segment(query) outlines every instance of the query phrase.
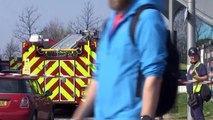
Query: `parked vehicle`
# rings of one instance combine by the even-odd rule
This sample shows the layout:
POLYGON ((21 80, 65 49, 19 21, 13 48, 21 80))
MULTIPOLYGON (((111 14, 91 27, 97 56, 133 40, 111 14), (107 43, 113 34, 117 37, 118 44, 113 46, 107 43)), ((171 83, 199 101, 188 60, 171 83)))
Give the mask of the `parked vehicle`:
POLYGON ((48 97, 53 93, 49 91, 43 92, 38 82, 35 78, 36 77, 28 76, 24 76, 20 74, 16 73, 0 73, 0 120, 48 120, 52 120, 54 119, 53 108, 53 103, 51 99, 48 97))
POLYGON ((94 72, 95 68, 94 64, 95 60, 96 52, 96 43, 98 39, 98 32, 90 30, 91 31, 82 31, 81 34, 73 34, 69 35, 57 43, 53 41, 49 40, 45 40, 35 39, 31 36, 30 40, 22 43, 22 74, 31 75, 37 75, 39 79, 37 79, 41 86, 44 91, 50 90, 54 93, 50 97, 54 103, 54 108, 70 106, 75 106, 84 101, 85 90, 87 86, 90 82, 92 78, 92 72, 94 72))

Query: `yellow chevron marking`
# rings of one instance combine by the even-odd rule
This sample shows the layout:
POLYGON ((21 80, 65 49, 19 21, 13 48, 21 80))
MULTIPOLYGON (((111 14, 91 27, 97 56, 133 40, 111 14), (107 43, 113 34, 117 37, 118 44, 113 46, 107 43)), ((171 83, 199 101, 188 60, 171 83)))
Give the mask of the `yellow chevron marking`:
POLYGON ((52 99, 56 96, 57 96, 59 92, 59 88, 57 87, 52 91, 52 95, 49 97, 52 99))
POLYGON ((92 51, 91 52, 91 56, 95 61, 96 57, 96 52, 92 51))
POLYGON ((67 79, 65 84, 74 92, 74 88, 76 91, 76 93, 80 94, 79 90, 77 90, 71 81, 67 79))
POLYGON ((85 57, 80 57, 80 58, 85 64, 86 65, 87 64, 88 65, 87 70, 87 76, 91 76, 91 72, 90 68, 92 64, 91 61, 90 61, 85 57))
POLYGON ((19 68, 22 64, 23 63, 17 63, 17 65, 19 68))
POLYGON ((94 60, 96 57, 96 52, 90 50, 90 47, 87 45, 84 46, 84 47, 88 55, 89 54, 94 60))
MULTIPOLYGON (((30 66, 31 64, 30 68, 31 67, 39 60, 39 57, 33 57, 30 62, 30 66)), ((38 67, 37 67, 33 70, 31 69, 31 74, 37 74, 38 72, 39 71, 35 72, 37 68, 38 70, 38 67)))
POLYGON ((80 64, 76 61, 77 68, 76 66, 76 68, 81 72, 83 76, 88 76, 88 72, 80 65, 82 64, 80 64))
POLYGON ((33 57, 30 62, 31 65, 33 65, 41 58, 37 57, 33 57))
MULTIPOLYGON (((69 67, 71 66, 69 66, 64 62, 66 61, 60 61, 60 64, 63 69, 71 76, 74 76, 74 71, 69 67)), ((73 63, 71 61, 68 62, 73 63)), ((62 74, 62 73, 61 72, 61 74, 62 74)))
POLYGON ((85 85, 85 84, 82 79, 78 78, 76 78, 76 82, 82 87, 86 86, 85 85))
MULTIPOLYGON (((89 46, 89 45, 85 45, 84 47, 88 55, 88 58, 86 62, 87 64, 91 64, 90 65, 88 68, 88 74, 91 75, 90 67, 93 72, 95 69, 93 65, 92 64, 90 57, 92 57, 94 60, 96 58, 96 54, 93 50, 92 52, 89 46)), ((88 42, 88 44, 89 44, 89 43, 88 42)))
MULTIPOLYGON (((42 71, 44 66, 44 62, 43 61, 38 65, 37 66, 33 71, 32 69, 32 74, 36 74, 36 75, 41 71, 42 71)), ((39 59, 38 58, 38 60, 39 60, 39 59)), ((31 65, 31 67, 32 67, 32 66, 31 65)))
POLYGON ((57 84, 57 86, 52 92, 53 94, 49 97, 52 99, 59 93, 58 84, 58 78, 53 78, 48 82, 46 83, 45 88, 47 90, 48 90, 55 84, 57 84))
POLYGON ((74 98, 62 87, 60 87, 61 94, 68 100, 73 100, 74 98))
POLYGON ((22 61, 23 60, 24 60, 30 56, 28 55, 31 55, 35 49, 35 45, 32 45, 29 49, 28 47, 28 51, 24 52, 23 57, 22 61))
POLYGON ((85 57, 78 57, 86 64, 84 65, 89 64, 92 63, 85 57))
POLYGON ((38 80, 38 81, 40 85, 44 82, 44 78, 40 77, 38 80))
POLYGON ((95 65, 96 64, 92 64, 90 67, 93 72, 94 72, 96 68, 95 65))
POLYGON ((59 66, 58 65, 58 61, 49 61, 47 64, 50 62, 54 62, 55 63, 51 66, 47 66, 49 67, 48 71, 47 69, 45 73, 47 75, 52 75, 52 73, 56 68, 57 70, 59 66))
POLYGON ((58 82, 58 78, 52 78, 47 84, 46 82, 45 88, 46 86, 46 90, 48 90, 55 84, 57 84, 57 87, 59 85, 58 82))
POLYGON ((10 65, 14 64, 15 63, 15 59, 11 59, 10 61, 10 65))

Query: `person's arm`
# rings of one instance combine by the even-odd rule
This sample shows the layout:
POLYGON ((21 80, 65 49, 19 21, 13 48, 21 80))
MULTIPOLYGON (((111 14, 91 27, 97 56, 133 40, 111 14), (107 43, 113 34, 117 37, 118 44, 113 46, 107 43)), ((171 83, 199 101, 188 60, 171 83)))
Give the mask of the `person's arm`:
POLYGON ((161 85, 161 81, 158 77, 152 76, 150 76, 145 79, 145 82, 143 90, 143 96, 142 105, 143 105, 141 113, 142 117, 143 115, 147 115, 153 118, 155 117, 155 114, 158 103, 160 90, 161 85))
POLYGON ((208 79, 208 75, 206 67, 204 64, 200 64, 199 68, 194 71, 193 72, 192 74, 193 78, 197 80, 197 82, 201 82, 209 80, 208 79))
POLYGON ((72 119, 77 120, 81 120, 88 115, 91 111, 93 107, 95 97, 96 93, 97 82, 96 80, 92 80, 92 81, 88 87, 86 91, 85 102, 82 102, 78 107, 74 113, 72 117, 72 119))
POLYGON ((198 82, 202 82, 208 80, 208 75, 200 76, 196 75, 192 77, 195 78, 198 82))

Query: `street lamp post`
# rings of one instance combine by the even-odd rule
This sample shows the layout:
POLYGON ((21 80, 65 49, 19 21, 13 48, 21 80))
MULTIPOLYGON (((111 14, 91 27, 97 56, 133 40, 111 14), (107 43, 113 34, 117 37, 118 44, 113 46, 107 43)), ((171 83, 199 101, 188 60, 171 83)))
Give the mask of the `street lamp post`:
MULTIPOLYGON (((188 15, 187 30, 187 49, 188 51, 190 47, 195 46, 195 27, 196 29, 195 20, 195 0, 188 0, 188 15)), ((190 109, 190 108, 187 104, 187 120, 192 120, 190 109)), ((190 61, 188 56, 187 59, 187 71, 189 67, 190 65, 190 61)))

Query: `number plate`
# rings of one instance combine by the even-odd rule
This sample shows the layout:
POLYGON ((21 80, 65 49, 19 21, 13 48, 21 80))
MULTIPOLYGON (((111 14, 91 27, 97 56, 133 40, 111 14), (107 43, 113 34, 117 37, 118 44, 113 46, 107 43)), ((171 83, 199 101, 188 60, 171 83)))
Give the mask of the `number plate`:
POLYGON ((7 106, 7 101, 0 101, 0 106, 7 106))

